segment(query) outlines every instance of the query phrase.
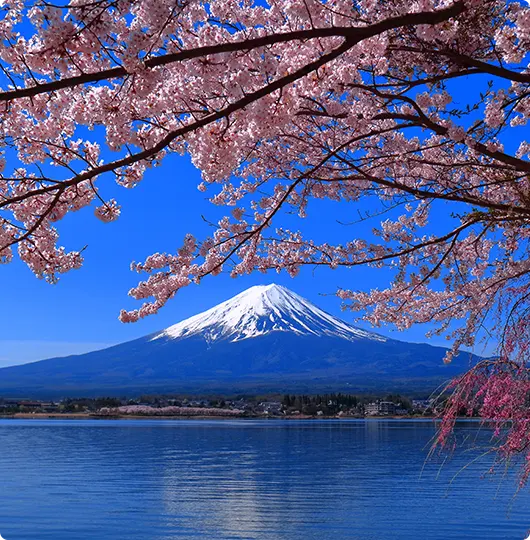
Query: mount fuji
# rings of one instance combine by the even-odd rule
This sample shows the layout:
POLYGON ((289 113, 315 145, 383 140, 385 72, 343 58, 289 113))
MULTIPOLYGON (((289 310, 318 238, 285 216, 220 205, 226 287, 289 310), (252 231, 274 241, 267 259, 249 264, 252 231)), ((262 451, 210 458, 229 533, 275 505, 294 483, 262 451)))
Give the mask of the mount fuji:
POLYGON ((209 343, 224 340, 234 342, 254 338, 278 331, 291 332, 298 335, 331 336, 342 338, 350 341, 357 339, 370 339, 378 341, 386 341, 383 336, 358 329, 327 313, 295 293, 281 286, 273 284, 265 286, 256 286, 249 289, 209 310, 181 322, 168 328, 152 339, 180 339, 200 335, 209 343))
POLYGON ((284 287, 273 284, 265 286, 255 286, 208 310, 185 320, 160 332, 102 350, 81 355, 50 359, 23 365, 0 369, 0 396, 25 395, 37 396, 128 395, 143 393, 207 393, 348 391, 365 392, 388 391, 413 392, 427 392, 456 375, 465 371, 477 358, 463 353, 447 366, 442 362, 446 349, 429 345, 403 342, 355 327, 325 312, 310 302, 284 287))

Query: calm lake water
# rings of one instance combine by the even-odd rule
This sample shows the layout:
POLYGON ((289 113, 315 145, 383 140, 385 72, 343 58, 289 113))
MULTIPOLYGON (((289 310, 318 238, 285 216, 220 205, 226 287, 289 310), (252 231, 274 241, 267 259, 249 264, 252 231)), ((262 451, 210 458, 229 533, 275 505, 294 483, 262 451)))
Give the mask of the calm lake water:
POLYGON ((0 534, 7 540, 81 540, 258 539, 262 540, 499 539, 522 540, 530 528, 530 486, 513 498, 517 487, 516 474, 486 476, 490 457, 471 463, 487 442, 490 434, 469 422, 458 428, 460 437, 469 437, 468 450, 456 452, 443 466, 440 458, 424 462, 435 425, 428 421, 80 421, 0 420, 0 534))

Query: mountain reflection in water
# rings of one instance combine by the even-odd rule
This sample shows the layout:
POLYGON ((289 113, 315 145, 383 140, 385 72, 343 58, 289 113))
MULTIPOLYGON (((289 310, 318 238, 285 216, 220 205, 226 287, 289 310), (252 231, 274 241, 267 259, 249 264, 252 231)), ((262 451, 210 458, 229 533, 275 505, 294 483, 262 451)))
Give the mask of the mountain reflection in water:
POLYGON ((491 455, 471 463, 485 449, 491 434, 474 423, 462 423, 457 432, 468 439, 467 447, 459 450, 443 464, 444 455, 425 461, 434 429, 433 422, 380 420, 360 421, 36 421, 0 420, 0 533, 9 540, 104 540, 129 539, 169 540, 175 538, 293 540, 465 539, 523 539, 530 526, 530 490, 523 490, 513 499, 517 486, 516 472, 481 478, 491 464, 491 455))

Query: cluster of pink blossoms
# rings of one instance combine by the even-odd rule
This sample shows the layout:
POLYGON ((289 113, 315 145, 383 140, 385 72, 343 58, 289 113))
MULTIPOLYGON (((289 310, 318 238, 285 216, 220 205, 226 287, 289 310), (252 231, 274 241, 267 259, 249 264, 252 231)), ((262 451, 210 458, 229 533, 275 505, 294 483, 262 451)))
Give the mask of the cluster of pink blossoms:
POLYGON ((99 410, 98 414, 102 416, 136 415, 141 416, 182 416, 186 417, 191 416, 241 416, 245 412, 238 409, 227 409, 207 407, 182 407, 176 406, 154 407, 143 405, 128 405, 111 408, 106 407, 99 410))
POLYGON ((530 455, 529 451, 530 431, 529 403, 530 389, 530 379, 528 369, 518 363, 500 362, 493 360, 485 360, 476 365, 469 372, 453 381, 446 390, 451 390, 450 397, 443 411, 440 428, 437 436, 436 445, 443 449, 456 444, 454 429, 457 419, 462 416, 479 416, 492 431, 491 448, 495 453, 495 459, 491 469, 493 473, 496 466, 510 460, 515 456, 524 457, 520 480, 521 485, 526 484, 530 475, 530 455))

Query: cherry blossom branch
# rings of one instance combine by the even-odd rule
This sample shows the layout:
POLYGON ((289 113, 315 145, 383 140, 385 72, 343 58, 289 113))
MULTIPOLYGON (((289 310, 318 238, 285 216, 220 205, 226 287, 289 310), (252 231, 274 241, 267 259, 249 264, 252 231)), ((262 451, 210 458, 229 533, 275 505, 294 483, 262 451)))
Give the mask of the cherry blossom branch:
MULTIPOLYGON (((364 27, 346 27, 314 28, 234 42, 200 47, 190 50, 176 52, 150 58, 142 62, 145 68, 150 69, 197 58, 232 52, 246 51, 281 43, 313 39, 335 37, 342 37, 352 44, 395 28, 403 26, 421 24, 437 24, 462 13, 465 9, 463 1, 458 1, 449 7, 432 12, 420 12, 403 15, 364 27)), ((11 91, 0 92, 0 101, 10 101, 21 98, 30 97, 63 89, 124 77, 129 74, 123 66, 94 73, 87 73, 25 88, 18 88, 11 91)))

